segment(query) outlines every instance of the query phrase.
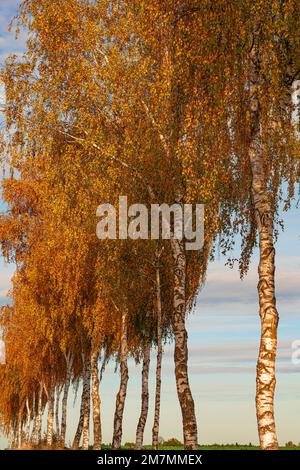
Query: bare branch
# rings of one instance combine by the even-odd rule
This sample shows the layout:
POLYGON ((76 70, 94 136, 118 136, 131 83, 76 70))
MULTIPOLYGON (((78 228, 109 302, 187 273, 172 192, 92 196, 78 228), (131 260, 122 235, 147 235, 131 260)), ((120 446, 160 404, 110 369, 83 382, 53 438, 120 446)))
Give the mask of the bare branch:
POLYGON ((150 111, 146 103, 142 100, 142 103, 146 112, 147 115, 152 123, 153 127, 157 130, 158 134, 164 149, 168 157, 169 155, 169 146, 167 140, 159 128, 159 127, 153 115, 150 111))
MULTIPOLYGON (((125 168, 135 173, 136 178, 140 180, 145 187, 146 187, 151 199, 155 199, 155 194, 151 186, 139 172, 137 169, 126 162, 115 156, 110 156, 111 160, 112 160, 118 163, 125 168)), ((73 135, 68 132, 61 130, 59 130, 60 133, 68 137, 69 137, 76 142, 82 144, 86 142, 86 140, 73 135)), ((92 149, 93 148, 97 150, 97 151, 102 152, 102 151, 101 147, 96 144, 95 142, 91 142, 92 149)))

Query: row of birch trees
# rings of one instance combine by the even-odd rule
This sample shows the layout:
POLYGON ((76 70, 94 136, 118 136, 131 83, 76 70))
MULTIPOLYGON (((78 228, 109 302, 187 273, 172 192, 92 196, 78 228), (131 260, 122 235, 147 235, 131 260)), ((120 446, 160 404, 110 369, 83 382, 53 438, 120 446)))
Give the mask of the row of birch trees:
POLYGON ((281 208, 288 209, 294 197, 299 176, 299 125, 294 96, 300 74, 300 5, 298 0, 172 0, 168 1, 102 0, 24 0, 14 21, 18 30, 28 30, 27 50, 20 56, 9 56, 1 72, 6 101, 3 108, 6 128, 2 138, 3 196, 7 209, 0 217, 0 241, 4 258, 16 266, 10 293, 11 302, 1 310, 1 324, 6 350, 6 364, 0 367, 0 420, 3 431, 11 438, 13 447, 39 446, 43 439, 43 418, 46 414, 46 445, 65 447, 69 389, 81 390, 80 415, 72 447, 87 449, 92 440, 89 432, 93 428, 93 449, 102 448, 100 382, 109 361, 116 361, 120 375, 120 385, 116 400, 111 447, 120 449, 128 379, 128 358, 142 364, 141 391, 141 411, 136 431, 136 448, 141 450, 149 403, 149 368, 151 351, 156 351, 156 379, 152 440, 153 448, 158 448, 162 359, 164 342, 174 341, 174 365, 185 449, 197 449, 198 437, 194 398, 189 383, 186 317, 200 297, 208 264, 220 250, 230 265, 237 261, 241 277, 246 275, 254 247, 259 247, 258 292, 261 326, 256 381, 256 408, 260 446, 266 450, 278 448, 274 414, 275 370, 278 319, 275 290, 275 243, 281 223, 281 208), (169 239, 152 240, 138 233, 135 239, 99 240, 96 235, 96 209, 101 202, 117 206, 121 195, 127 195, 128 204, 192 204, 205 204, 204 247, 199 251, 186 251, 185 242, 174 237, 174 226, 169 239), (242 237, 240 259, 231 258, 236 236, 242 237))

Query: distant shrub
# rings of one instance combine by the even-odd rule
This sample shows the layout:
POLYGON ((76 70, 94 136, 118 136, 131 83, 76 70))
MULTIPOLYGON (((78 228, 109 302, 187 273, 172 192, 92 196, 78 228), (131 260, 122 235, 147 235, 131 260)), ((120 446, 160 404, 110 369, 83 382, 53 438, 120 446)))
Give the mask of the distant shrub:
POLYGON ((172 438, 168 440, 163 442, 163 445, 169 447, 175 447, 182 446, 183 444, 183 443, 179 441, 179 440, 175 438, 172 438))
POLYGON ((292 441, 288 441, 285 445, 285 447, 294 447, 295 445, 292 441))
POLYGON ((130 449, 134 449, 135 447, 135 443, 133 442, 127 442, 123 445, 127 448, 130 449))

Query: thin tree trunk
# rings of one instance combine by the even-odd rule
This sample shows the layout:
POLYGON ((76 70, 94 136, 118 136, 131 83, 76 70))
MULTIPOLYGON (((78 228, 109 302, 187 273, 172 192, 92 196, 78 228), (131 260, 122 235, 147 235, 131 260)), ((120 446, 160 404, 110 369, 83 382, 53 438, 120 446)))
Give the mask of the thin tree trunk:
POLYGON ((56 388, 56 393, 55 412, 55 416, 56 434, 57 438, 59 441, 60 432, 59 413, 60 397, 61 389, 59 385, 56 388))
POLYGON ((66 378, 64 388, 64 392, 62 402, 62 408, 61 429, 60 444, 63 449, 65 446, 66 433, 67 419, 67 408, 68 396, 71 379, 72 372, 73 358, 72 354, 70 352, 65 356, 66 362, 66 378))
POLYGON ((161 388, 161 377, 162 357, 163 353, 162 342, 162 312, 161 295, 161 291, 160 272, 159 259, 157 259, 156 272, 156 295, 157 331, 157 351, 156 374, 156 382, 155 399, 154 422, 152 432, 152 445, 153 449, 158 449, 159 428, 160 412, 161 388))
POLYGON ((83 375, 83 386, 79 420, 76 432, 72 446, 73 449, 78 449, 80 444, 80 440, 83 432, 84 420, 86 425, 86 419, 85 419, 87 407, 86 402, 89 397, 87 394, 90 393, 90 365, 89 361, 85 362, 85 356, 83 353, 83 362, 84 366, 83 375))
POLYGON ((19 409, 18 416, 18 437, 17 444, 19 450, 22 446, 22 435, 23 417, 23 413, 25 404, 23 402, 19 409))
POLYGON ((34 443, 35 436, 36 434, 37 420, 36 403, 36 395, 34 391, 33 393, 33 404, 32 408, 33 412, 32 411, 33 417, 33 423, 31 435, 30 439, 33 445, 34 443))
POLYGON ((173 238, 171 240, 174 262, 174 326, 175 348, 174 352, 175 372, 177 391, 182 414, 184 441, 184 445, 186 449, 198 449, 197 425, 194 402, 189 384, 188 373, 188 353, 187 340, 188 338, 185 324, 186 304, 186 258, 184 245, 184 241, 173 238))
POLYGON ((27 396, 26 398, 26 416, 27 414, 26 424, 25 441, 28 446, 30 439, 30 430, 31 414, 31 410, 29 404, 29 400, 27 396))
POLYGON ((48 398, 48 408, 47 429, 47 445, 48 447, 52 447, 53 441, 53 434, 54 414, 54 396, 55 388, 54 379, 52 375, 49 389, 48 398))
POLYGON ((82 449, 84 450, 88 450, 89 444, 89 435, 90 413, 91 392, 90 388, 91 370, 91 365, 90 358, 88 355, 88 358, 86 368, 86 379, 84 384, 85 390, 84 389, 85 399, 84 409, 83 428, 83 438, 82 449))
POLYGON ((41 381, 40 384, 38 396, 37 416, 36 424, 36 428, 33 439, 33 444, 38 445, 41 441, 42 435, 41 437, 42 431, 42 400, 43 388, 43 384, 41 381))
POLYGON ((116 403, 114 419, 114 428, 112 444, 112 449, 118 449, 121 447, 122 433, 122 429, 123 415, 124 409, 127 390, 128 376, 127 356, 128 352, 127 341, 127 327, 126 323, 127 317, 126 313, 122 313, 122 330, 121 334, 120 357, 120 372, 121 374, 119 391, 116 398, 116 403))
POLYGON ((12 436, 11 449, 16 449, 18 444, 18 426, 17 422, 14 422, 12 436))
POLYGON ((80 409, 80 415, 78 424, 75 436, 73 441, 72 448, 75 450, 79 449, 80 441, 82 433, 83 426, 84 412, 85 398, 83 390, 82 392, 81 404, 80 409))
POLYGON ((99 391, 99 387, 100 383, 99 376, 98 364, 99 356, 99 350, 97 350, 92 352, 91 359, 91 363, 92 385, 92 391, 93 413, 93 423, 94 439, 93 450, 101 450, 102 441, 101 418, 101 403, 99 391))
POLYGON ((136 435, 136 447, 135 445, 136 450, 141 450, 143 443, 144 431, 147 419, 148 414, 149 402, 149 377, 150 357, 150 353, 151 345, 149 342, 144 348, 143 364, 142 375, 142 382, 141 405, 141 411, 139 421, 137 426, 136 435))
POLYGON ((274 397, 276 381, 275 367, 277 348, 277 331, 279 316, 276 308, 275 285, 275 251, 273 239, 273 215, 266 187, 261 141, 259 90, 259 27, 255 26, 253 33, 253 42, 249 57, 250 61, 250 134, 249 157, 252 173, 252 181, 251 192, 259 238, 260 259, 258 269, 259 280, 258 284, 259 310, 261 321, 261 336, 260 347, 257 365, 256 388, 256 407, 259 437, 261 448, 265 450, 278 450, 278 442, 276 433, 274 411, 274 397))

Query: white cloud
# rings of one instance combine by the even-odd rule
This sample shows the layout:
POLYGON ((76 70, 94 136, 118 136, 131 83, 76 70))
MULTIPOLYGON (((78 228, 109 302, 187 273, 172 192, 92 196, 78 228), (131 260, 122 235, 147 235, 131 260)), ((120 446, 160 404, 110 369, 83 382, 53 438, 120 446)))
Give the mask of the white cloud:
POLYGON ((16 39, 15 35, 15 31, 8 32, 9 23, 10 24, 17 11, 18 6, 20 2, 16 0, 1 0, 0 5, 0 64, 3 64, 6 58, 11 54, 21 54, 25 47, 27 36, 27 31, 21 31, 17 39, 16 39))
MULTIPOLYGON (((190 370, 191 374, 211 374, 224 373, 228 374, 232 373, 255 374, 255 370, 259 344, 255 343, 237 343, 227 342, 229 343, 200 344, 202 345, 190 344, 189 349, 189 356, 190 370)), ((277 370, 281 373, 299 373, 300 367, 292 364, 292 352, 293 354, 292 344, 293 340, 279 341, 278 347, 277 362, 277 370)), ((166 363, 166 367, 172 370, 173 366, 173 346, 167 345, 164 350, 164 356, 166 363)))
MULTIPOLYGON (((203 309, 213 308, 215 315, 218 310, 221 315, 230 313, 230 315, 246 315, 257 316, 258 304, 257 287, 258 277, 254 261, 247 277, 241 282, 238 271, 227 268, 221 263, 216 262, 209 267, 205 287, 199 292, 196 308, 197 312, 203 309)), ((277 262, 278 268, 276 272, 276 294, 279 310, 283 315, 287 314, 299 313, 300 309, 300 297, 299 293, 300 277, 300 270, 296 270, 300 263, 300 257, 292 257, 278 258, 277 262)))
POLYGON ((5 264, 3 265, 2 263, 0 271, 0 298, 6 297, 7 294, 11 286, 11 279, 13 275, 14 271, 14 266, 5 264))

